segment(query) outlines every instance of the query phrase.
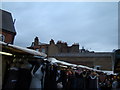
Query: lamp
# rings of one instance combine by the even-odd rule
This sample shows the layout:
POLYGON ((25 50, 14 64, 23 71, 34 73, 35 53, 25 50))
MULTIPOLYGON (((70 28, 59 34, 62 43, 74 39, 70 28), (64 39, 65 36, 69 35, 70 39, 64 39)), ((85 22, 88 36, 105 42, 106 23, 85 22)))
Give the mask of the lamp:
POLYGON ((0 54, 11 56, 13 55, 10 53, 0 51, 0 54))

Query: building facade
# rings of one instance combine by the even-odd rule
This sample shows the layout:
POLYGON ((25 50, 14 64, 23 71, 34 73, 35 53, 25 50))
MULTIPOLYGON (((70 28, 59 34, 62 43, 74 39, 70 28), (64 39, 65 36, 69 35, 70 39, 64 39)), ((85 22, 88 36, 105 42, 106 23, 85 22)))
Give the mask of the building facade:
POLYGON ((110 70, 110 71, 114 69, 113 64, 114 56, 114 52, 97 52, 85 50, 83 46, 82 49, 79 49, 79 44, 73 44, 72 46, 68 46, 66 42, 63 42, 59 41, 55 44, 54 40, 52 38, 49 43, 49 44, 40 43, 38 37, 37 37, 33 40, 35 41, 31 43, 33 44, 29 47, 28 48, 43 52, 47 54, 49 58, 50 57, 53 57, 59 60, 64 61, 75 64, 80 65, 84 65, 92 68, 104 70, 110 70))
POLYGON ((0 40, 5 42, 8 43, 13 44, 14 42, 14 40, 16 33, 14 25, 14 20, 13 22, 12 14, 11 13, 0 9, 0 40))
POLYGON ((32 42, 31 46, 27 48, 32 49, 48 54, 46 55, 51 56, 58 54, 65 53, 79 53, 79 44, 73 44, 72 46, 68 46, 66 42, 59 41, 55 44, 54 40, 52 38, 49 43, 50 44, 41 43, 38 38, 39 37, 35 37, 34 42, 32 42))

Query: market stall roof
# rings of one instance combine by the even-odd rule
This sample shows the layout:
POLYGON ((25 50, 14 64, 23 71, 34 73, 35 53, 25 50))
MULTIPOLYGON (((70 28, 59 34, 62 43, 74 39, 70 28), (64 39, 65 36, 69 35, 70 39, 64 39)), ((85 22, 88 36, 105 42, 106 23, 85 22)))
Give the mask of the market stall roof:
POLYGON ((17 54, 21 55, 19 54, 24 55, 30 55, 37 56, 46 57, 48 56, 44 53, 33 50, 26 48, 14 45, 5 43, 5 42, 0 41, 0 45, 2 45, 1 48, 2 46, 2 51, 5 52, 12 53, 10 54, 19 55, 17 54))
POLYGON ((53 63, 57 63, 69 66, 75 67, 79 67, 87 69, 95 70, 97 70, 86 66, 73 64, 69 63, 59 60, 58 60, 54 58, 48 58, 48 62, 49 61, 53 63))
POLYGON ((55 59, 56 58, 48 58, 48 62, 49 61, 52 63, 56 63, 68 66, 74 67, 78 67, 87 69, 95 71, 100 72, 106 73, 108 75, 112 75, 110 74, 117 75, 112 71, 99 70, 93 68, 87 67, 89 66, 78 65, 69 63, 55 59))

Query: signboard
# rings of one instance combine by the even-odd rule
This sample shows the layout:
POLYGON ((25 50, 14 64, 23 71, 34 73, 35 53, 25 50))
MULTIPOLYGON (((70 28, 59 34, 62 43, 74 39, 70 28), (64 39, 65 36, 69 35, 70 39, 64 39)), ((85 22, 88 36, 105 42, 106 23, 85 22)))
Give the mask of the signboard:
POLYGON ((114 65, 114 73, 120 73, 120 49, 119 49, 115 51, 115 57, 114 60, 115 58, 114 62, 115 60, 114 65))

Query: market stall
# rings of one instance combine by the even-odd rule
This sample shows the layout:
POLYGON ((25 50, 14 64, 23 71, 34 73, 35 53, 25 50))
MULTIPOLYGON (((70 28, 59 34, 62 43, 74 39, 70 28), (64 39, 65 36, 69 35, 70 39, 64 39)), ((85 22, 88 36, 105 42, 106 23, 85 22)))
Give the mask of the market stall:
POLYGON ((0 72, 1 70, 0 75, 0 82, 1 80, 0 85, 0 87, 2 87, 2 83, 6 80, 3 79, 5 79, 5 75, 7 70, 10 66, 11 64, 21 62, 31 61, 35 61, 35 60, 47 57, 47 55, 41 52, 40 52, 33 50, 18 46, 10 44, 0 41, 0 72))
MULTIPOLYGON (((58 60, 54 58, 47 58, 47 55, 41 52, 21 47, 14 45, 9 44, 2 42, 0 42, 1 48, 0 55, 2 56, 0 66, 2 66, 0 69, 2 69, 1 76, 3 77, 1 77, 3 84, 1 82, 1 86, 3 86, 3 90, 7 90, 9 86, 9 88, 15 88, 15 90, 16 90, 20 87, 23 88, 23 87, 27 89, 25 90, 28 90, 32 88, 37 88, 45 90, 47 90, 51 88, 55 88, 56 90, 59 86, 63 86, 59 88, 63 88, 68 90, 71 88, 83 88, 87 90, 88 90, 86 85, 88 85, 88 88, 94 87, 95 89, 96 90, 96 88, 102 88, 99 79, 103 81, 104 79, 104 83, 108 82, 110 82, 115 75, 116 77, 116 74, 111 71, 107 71, 94 69, 87 66, 73 64, 66 62, 65 62, 62 60, 58 60), (91 84, 91 81, 94 81, 94 84, 91 84), (86 81, 86 80, 90 82, 88 84, 86 81), (81 83, 83 85, 78 85, 81 83), (103 77, 102 78, 102 79, 99 78, 103 77)), ((109 85, 108 83, 106 87, 108 88, 112 88, 112 83, 109 85)))
MULTIPOLYGON (((51 63, 51 67, 55 68, 51 70, 55 70, 54 71, 53 73, 57 72, 56 69, 56 67, 60 67, 58 68, 57 69, 59 73, 61 70, 60 78, 59 78, 57 82, 58 82, 57 84, 59 88, 63 88, 68 90, 71 88, 75 89, 77 88, 85 90, 91 90, 91 88, 95 90, 99 89, 98 88, 102 90, 112 90, 113 87, 118 88, 116 84, 116 86, 114 86, 114 82, 116 82, 117 76, 117 74, 112 71, 99 70, 92 68, 91 68, 87 66, 73 64, 65 62, 62 60, 58 60, 54 58, 48 58, 47 61, 49 61, 51 63)), ((46 76, 51 78, 53 77, 48 76, 49 74, 46 76)), ((50 85, 49 87, 50 89, 52 85, 50 85)), ((51 80, 47 79, 48 82, 51 80)), ((60 77, 59 76, 60 75, 56 76, 56 77, 60 77)), ((49 70, 50 72, 52 71, 50 70, 49 70)), ((47 84, 48 85, 51 83, 47 84)))

